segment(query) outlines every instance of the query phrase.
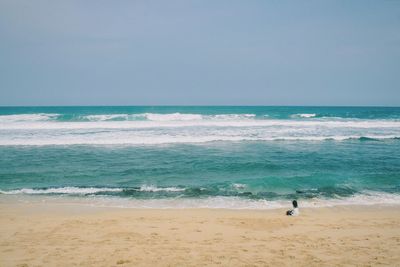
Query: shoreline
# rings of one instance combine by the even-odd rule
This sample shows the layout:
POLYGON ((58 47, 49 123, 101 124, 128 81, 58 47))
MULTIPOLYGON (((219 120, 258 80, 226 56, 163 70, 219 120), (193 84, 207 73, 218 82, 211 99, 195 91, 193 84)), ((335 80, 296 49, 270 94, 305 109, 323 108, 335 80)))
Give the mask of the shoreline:
MULTIPOLYGON (((140 209, 161 210, 189 210, 194 209, 227 210, 266 211, 270 210, 289 209, 291 206, 291 200, 287 199, 275 200, 251 199, 236 197, 230 197, 220 196, 200 198, 150 198, 146 199, 134 198, 127 198, 108 196, 58 195, 28 194, 0 194, 0 204, 35 204, 46 203, 46 204, 86 206, 91 207, 142 210, 140 209)), ((314 209, 344 207, 379 207, 400 208, 400 195, 381 192, 371 192, 368 194, 359 194, 351 197, 326 199, 321 198, 309 199, 298 199, 300 209, 314 209)))
POLYGON ((369 265, 396 265, 400 260, 400 207, 376 205, 372 206, 345 206, 326 208, 303 208, 299 217, 288 217, 284 215, 285 209, 256 210, 204 209, 134 209, 108 208, 56 203, 16 203, 0 201, 0 266, 39 266, 46 265, 69 266, 79 265, 90 266, 197 266, 209 265, 230 266, 272 266, 369 265))

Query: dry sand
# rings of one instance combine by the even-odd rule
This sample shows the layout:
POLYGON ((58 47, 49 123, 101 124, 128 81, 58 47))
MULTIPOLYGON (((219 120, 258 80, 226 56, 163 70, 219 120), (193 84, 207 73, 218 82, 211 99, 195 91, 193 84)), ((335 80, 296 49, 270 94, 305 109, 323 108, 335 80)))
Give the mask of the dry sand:
POLYGON ((283 210, 257 211, 223 210, 200 209, 196 210, 149 210, 86 207, 79 205, 70 205, 42 203, 27 204, 4 202, 0 201, 0 266, 202 266, 206 265, 235 266, 375 266, 383 265, 400 266, 400 207, 358 207, 352 206, 333 208, 303 209, 300 217, 286 217, 283 210))

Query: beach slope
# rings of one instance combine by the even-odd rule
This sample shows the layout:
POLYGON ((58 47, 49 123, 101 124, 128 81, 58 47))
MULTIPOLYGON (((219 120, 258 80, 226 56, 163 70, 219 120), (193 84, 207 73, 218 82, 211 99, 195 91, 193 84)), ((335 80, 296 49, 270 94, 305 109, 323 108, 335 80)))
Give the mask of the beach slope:
POLYGON ((255 211, 201 209, 193 210, 169 210, 100 208, 77 205, 40 203, 36 204, 0 202, 0 266, 200 266, 207 265, 230 266, 289 266, 354 265, 361 266, 398 265, 400 261, 400 209, 396 207, 360 207, 350 206, 333 208, 303 209, 300 217, 286 217, 283 210, 255 211))

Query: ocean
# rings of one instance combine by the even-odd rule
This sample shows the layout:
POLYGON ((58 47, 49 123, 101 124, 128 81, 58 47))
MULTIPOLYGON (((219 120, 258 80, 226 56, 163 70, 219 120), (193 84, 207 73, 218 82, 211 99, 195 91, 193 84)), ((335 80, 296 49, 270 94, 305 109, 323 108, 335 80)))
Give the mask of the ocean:
POLYGON ((291 199, 297 199, 302 207, 317 207, 339 205, 400 204, 400 107, 337 107, 189 106, 132 106, 100 107, 0 107, 0 199, 10 197, 23 201, 69 201, 92 205, 144 208, 203 208, 266 209, 290 206, 291 199))

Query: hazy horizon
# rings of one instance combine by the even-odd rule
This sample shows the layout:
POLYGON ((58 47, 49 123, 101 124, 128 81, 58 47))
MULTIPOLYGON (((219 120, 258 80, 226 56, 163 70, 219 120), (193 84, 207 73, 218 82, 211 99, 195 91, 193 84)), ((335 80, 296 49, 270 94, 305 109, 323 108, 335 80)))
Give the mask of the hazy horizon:
POLYGON ((373 105, 227 105, 200 105, 202 104, 196 105, 139 105, 132 105, 126 104, 128 105, 0 105, 1 108, 4 108, 11 107, 9 108, 28 107, 38 108, 43 107, 325 107, 330 108, 328 107, 359 108, 369 108, 367 107, 376 108, 399 108, 400 106, 395 106, 373 105))

